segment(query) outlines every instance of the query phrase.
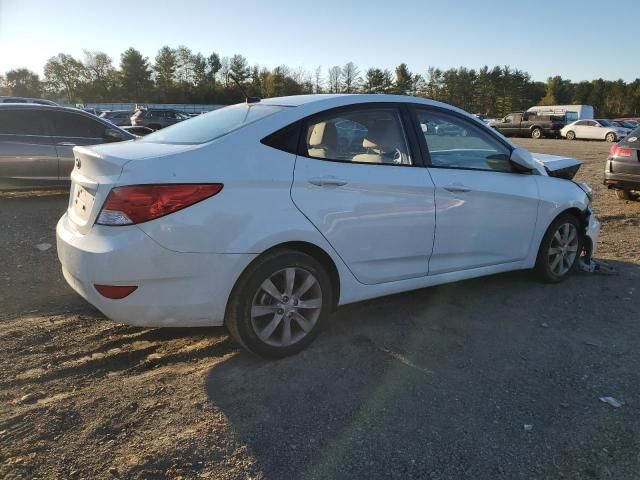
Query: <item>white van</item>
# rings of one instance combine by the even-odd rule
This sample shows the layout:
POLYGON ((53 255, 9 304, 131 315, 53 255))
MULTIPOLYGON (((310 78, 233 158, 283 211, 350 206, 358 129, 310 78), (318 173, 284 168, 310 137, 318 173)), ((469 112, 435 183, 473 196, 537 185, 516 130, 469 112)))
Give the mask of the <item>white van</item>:
POLYGON ((551 106, 535 106, 528 109, 527 112, 534 112, 539 115, 547 115, 564 116, 567 123, 570 123, 577 120, 588 119, 594 119, 594 108, 590 105, 553 105, 551 106))

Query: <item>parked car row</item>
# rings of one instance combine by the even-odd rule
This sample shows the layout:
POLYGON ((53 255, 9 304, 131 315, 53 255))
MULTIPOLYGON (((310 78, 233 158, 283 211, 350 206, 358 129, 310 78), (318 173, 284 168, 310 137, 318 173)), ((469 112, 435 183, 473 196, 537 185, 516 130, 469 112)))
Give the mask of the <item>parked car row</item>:
POLYGON ((536 112, 528 111, 526 112, 514 112, 501 119, 491 121, 490 126, 506 136, 528 136, 535 139, 545 137, 588 140, 603 140, 613 143, 625 138, 638 124, 632 120, 584 119, 574 121, 567 124, 564 117, 551 115, 546 115, 536 112))

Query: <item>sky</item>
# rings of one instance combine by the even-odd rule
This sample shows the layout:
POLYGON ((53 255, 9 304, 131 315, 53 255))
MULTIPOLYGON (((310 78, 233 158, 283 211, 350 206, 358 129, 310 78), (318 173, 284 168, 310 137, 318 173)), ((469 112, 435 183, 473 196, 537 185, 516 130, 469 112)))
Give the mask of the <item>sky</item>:
POLYGON ((509 65, 529 72, 534 80, 545 81, 549 76, 558 75, 576 81, 598 78, 630 81, 640 76, 639 58, 634 41, 640 22, 640 1, 630 0, 615 4, 616 11, 609 13, 608 4, 599 0, 537 0, 533 2, 515 0, 327 0, 322 2, 269 0, 223 1, 110 0, 103 2, 80 0, 0 0, 0 74, 18 67, 26 67, 40 74, 47 59, 61 52, 82 58, 83 50, 104 51, 118 64, 122 52, 133 45, 152 61, 160 47, 184 45, 207 56, 213 51, 224 57, 240 52, 251 64, 272 67, 282 64, 313 70, 321 64, 324 76, 329 67, 353 61, 363 73, 368 67, 393 68, 404 61, 412 72, 424 74, 429 65, 444 69, 462 66, 476 69, 486 65, 509 65))

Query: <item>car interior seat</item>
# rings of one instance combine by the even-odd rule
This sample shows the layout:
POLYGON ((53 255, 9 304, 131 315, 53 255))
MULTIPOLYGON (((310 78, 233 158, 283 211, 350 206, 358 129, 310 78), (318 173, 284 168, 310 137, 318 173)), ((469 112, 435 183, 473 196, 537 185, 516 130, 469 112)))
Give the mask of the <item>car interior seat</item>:
POLYGON ((337 137, 337 130, 334 123, 326 122, 320 122, 315 125, 311 131, 308 141, 308 154, 313 157, 320 158, 336 158, 338 138, 337 137))
POLYGON ((379 122, 370 127, 364 138, 362 145, 366 150, 366 153, 356 155, 353 159, 354 162, 372 163, 386 163, 390 164, 403 163, 402 158, 398 159, 398 154, 405 150, 403 147, 404 142, 400 133, 395 125, 388 122, 379 122))

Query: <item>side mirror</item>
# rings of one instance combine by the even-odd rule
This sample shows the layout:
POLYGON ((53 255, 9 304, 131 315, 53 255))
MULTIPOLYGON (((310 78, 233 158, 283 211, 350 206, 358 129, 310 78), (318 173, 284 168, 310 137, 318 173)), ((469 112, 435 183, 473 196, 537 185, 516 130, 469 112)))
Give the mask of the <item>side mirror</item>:
POLYGON ((108 140, 109 141, 120 141, 124 140, 124 139, 120 132, 117 131, 111 128, 107 128, 104 134, 104 138, 108 140))
POLYGON ((524 149, 518 148, 513 150, 510 159, 510 161, 519 166, 527 170, 532 170, 536 169, 537 165, 531 153, 524 149))

